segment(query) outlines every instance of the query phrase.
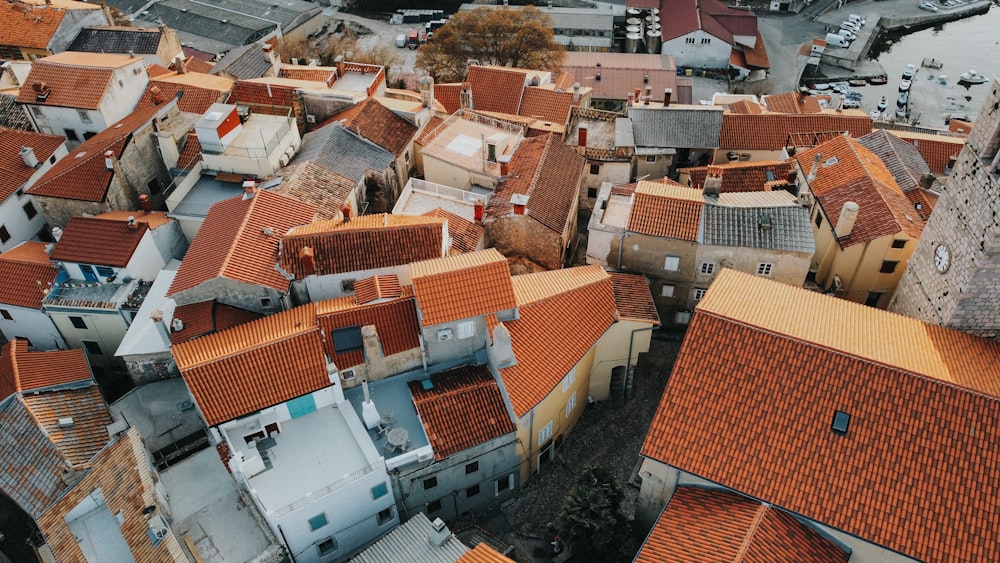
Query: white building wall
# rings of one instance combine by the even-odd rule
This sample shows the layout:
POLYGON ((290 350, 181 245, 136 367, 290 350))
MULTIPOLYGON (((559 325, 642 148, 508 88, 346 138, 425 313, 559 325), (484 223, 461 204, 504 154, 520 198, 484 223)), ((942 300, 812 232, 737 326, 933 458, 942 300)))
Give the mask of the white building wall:
POLYGON ((732 46, 723 40, 701 30, 697 30, 684 36, 666 41, 662 44, 661 53, 672 55, 678 67, 700 67, 716 69, 728 69, 732 46), (689 38, 693 40, 692 44, 688 42, 689 38), (707 43, 702 42, 707 39, 707 43))
POLYGON ((24 241, 34 239, 39 232, 45 225, 44 217, 40 204, 36 203, 30 195, 19 196, 14 194, 0 204, 0 225, 6 228, 11 238, 0 245, 0 252, 5 252, 24 241), (28 218, 25 208, 30 203, 36 213, 32 220, 28 218))
POLYGON ((120 311, 112 309, 105 310, 91 309, 82 309, 72 310, 65 308, 47 308, 46 311, 54 324, 62 335, 68 347, 86 349, 84 341, 96 342, 101 350, 102 354, 95 354, 88 351, 88 359, 93 363, 109 364, 113 361, 115 352, 126 334, 129 323, 120 311), (87 328, 75 328, 70 317, 80 317, 87 328))
POLYGON ((148 85, 149 77, 145 69, 145 61, 140 57, 135 57, 134 62, 116 69, 113 74, 107 90, 101 100, 98 110, 109 125, 131 114, 148 85))
POLYGON ((118 120, 110 121, 98 110, 79 110, 75 108, 71 108, 35 105, 28 105, 28 110, 40 133, 68 136, 68 146, 74 147, 85 140, 85 135, 96 134, 104 130, 110 124, 118 120), (76 140, 69 139, 67 130, 73 130, 77 136, 76 140), (85 113, 89 121, 84 120, 81 112, 85 113))
POLYGON ((42 350, 65 349, 68 345, 53 322, 41 309, 30 309, 12 305, 0 304, 0 310, 5 310, 13 318, 9 320, 0 316, 0 330, 7 341, 16 338, 27 338, 31 343, 31 348, 35 350, 42 350))
POLYGON ((152 232, 148 230, 140 241, 126 267, 125 270, 131 277, 145 281, 153 281, 166 264, 160 252, 153 239, 152 232))

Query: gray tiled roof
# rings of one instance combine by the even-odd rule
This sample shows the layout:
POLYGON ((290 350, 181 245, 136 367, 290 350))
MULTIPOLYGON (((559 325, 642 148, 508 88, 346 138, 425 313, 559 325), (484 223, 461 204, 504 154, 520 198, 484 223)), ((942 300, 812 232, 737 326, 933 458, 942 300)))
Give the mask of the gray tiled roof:
POLYGON ((248 15, 246 13, 259 13, 259 11, 231 12, 220 10, 202 3, 185 0, 164 0, 154 5, 154 10, 163 23, 175 29, 210 38, 234 45, 244 45, 260 38, 275 27, 276 23, 248 15))
MULTIPOLYGON (((922 175, 931 173, 930 168, 916 146, 892 134, 886 130, 880 129, 858 138, 857 141, 878 156, 886 166, 901 189, 905 191, 917 186, 922 175)), ((936 179, 930 189, 939 191, 943 188, 936 179)))
POLYGON ((815 242, 807 208, 799 206, 761 207, 731 207, 709 204, 704 206, 704 234, 703 243, 721 246, 743 247, 811 253, 815 252, 815 242), (761 226, 764 217, 769 219, 771 227, 767 228, 761 226))
POLYGON ((56 446, 38 425, 19 396, 15 394, 0 400, 0 446, 0 490, 12 499, 34 519, 39 518, 47 506, 66 488, 59 474, 64 465, 64 459, 56 446))
POLYGON ((720 133, 722 125, 723 108, 701 108, 691 109, 678 107, 662 108, 647 108, 640 106, 629 107, 629 117, 632 123, 636 147, 691 148, 718 148, 720 144, 720 133))
POLYGON ((306 134, 303 138, 301 148, 292 163, 311 161, 335 173, 357 182, 363 178, 367 169, 384 172, 394 160, 393 154, 351 132, 338 123, 331 124, 306 134))
POLYGON ((132 28, 100 28, 93 27, 82 29, 66 50, 73 51, 99 53, 120 53, 153 54, 157 53, 162 34, 160 30, 146 30, 142 31, 132 28))
POLYGON ((12 96, 4 94, 0 94, 0 128, 15 129, 27 131, 34 131, 30 121, 22 106, 16 102, 16 96, 12 96))
POLYGON ((219 75, 224 71, 237 79, 249 79, 262 77, 272 65, 267 55, 259 44, 251 43, 231 50, 210 70, 210 74, 219 75))

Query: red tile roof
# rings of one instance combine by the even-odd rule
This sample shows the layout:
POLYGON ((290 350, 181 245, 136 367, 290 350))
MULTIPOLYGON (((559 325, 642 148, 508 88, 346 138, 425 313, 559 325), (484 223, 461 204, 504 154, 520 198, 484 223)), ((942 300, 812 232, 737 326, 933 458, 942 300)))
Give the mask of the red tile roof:
POLYGON ((722 174, 722 180, 721 193, 738 192, 769 191, 768 183, 774 181, 787 181, 790 173, 794 168, 794 163, 775 160, 768 161, 738 162, 699 167, 685 168, 680 170, 689 172, 690 187, 699 189, 703 189, 706 176, 710 168, 722 174))
POLYGON ((44 251, 47 243, 28 241, 0 255, 0 303, 34 309, 41 309, 41 303, 47 292, 47 285, 55 281, 59 273, 59 268, 54 264, 47 262, 48 255, 44 251), (37 258, 24 256, 30 250, 35 254, 45 255, 46 262, 40 262, 37 258))
POLYGON ((724 113, 720 137, 720 148, 739 150, 777 150, 785 147, 789 136, 794 133, 807 133, 836 131, 849 132, 852 137, 859 137, 871 132, 871 118, 863 113, 846 111, 839 114, 824 113, 799 115, 795 114, 777 114, 767 113, 756 115, 735 114, 728 112, 724 113))
POLYGON ((314 305, 306 305, 172 346, 173 355, 192 395, 209 425, 213 426, 227 421, 326 387, 330 385, 323 345, 323 337, 316 320, 314 305))
POLYGON ((456 560, 456 563, 515 563, 514 560, 503 555, 485 543, 478 543, 470 550, 466 552, 456 560))
POLYGON ((655 325, 660 325, 660 320, 646 280, 643 276, 639 275, 619 273, 610 272, 617 307, 620 318, 625 319, 651 323, 655 325))
POLYGON ((141 210, 137 211, 119 210, 115 210, 105 212, 95 216, 96 219, 114 221, 123 221, 127 222, 129 217, 132 217, 139 223, 148 225, 150 229, 154 230, 162 226, 172 223, 174 219, 168 216, 166 212, 158 211, 145 212, 141 210))
MULTIPOLYGON (((31 147, 39 163, 45 163, 66 140, 64 137, 5 128, 0 127, 0 201, 4 201, 22 187, 31 177, 35 173, 36 169, 25 164, 20 152, 22 147, 31 147)), ((0 6, 0 13, 4 10, 0 6)))
POLYGON ((435 100, 439 102, 444 106, 447 113, 450 114, 454 113, 461 108, 461 92, 463 85, 462 83, 453 83, 449 84, 436 84, 434 87, 434 94, 435 100))
POLYGON ((138 60, 125 55, 89 53, 64 52, 34 61, 19 93, 17 101, 25 104, 66 107, 97 110, 104 96, 116 68, 134 63, 138 60), (47 98, 39 99, 33 88, 34 83, 46 84, 50 92, 47 98))
POLYGON ((471 88, 473 105, 473 109, 485 111, 505 113, 517 115, 521 106, 523 94, 527 80, 527 73, 523 70, 492 66, 488 67, 484 66, 471 65, 466 80, 471 88))
POLYGON ((528 196, 526 207, 527 215, 558 234, 564 233, 568 221, 575 219, 575 208, 586 162, 573 147, 567 146, 555 134, 546 134, 522 140, 512 157, 508 176, 496 189, 487 206, 485 223, 514 214, 513 198, 517 195, 528 196))
POLYGON ((759 104, 746 100, 740 100, 728 105, 726 109, 733 114, 759 114, 763 113, 763 109, 759 104))
POLYGON ((263 316, 255 312, 228 305, 213 300, 176 306, 173 315, 173 319, 179 319, 183 324, 183 330, 170 332, 171 343, 175 344, 224 330, 261 318, 263 316))
POLYGON ((932 172, 936 174, 943 174, 953 156, 957 158, 966 140, 962 137, 952 137, 940 135, 932 135, 899 131, 889 131, 894 135, 916 146, 932 172))
MULTIPOLYGON (((188 73, 194 73, 209 74, 215 64, 195 56, 186 56, 185 61, 185 67, 188 73)), ((178 71, 178 66, 175 61, 168 66, 169 70, 174 71, 178 71)), ((184 48, 185 54, 186 54, 188 48, 184 48)))
MULTIPOLYGON (((108 444, 109 438, 107 427, 113 420, 99 388, 96 384, 92 383, 86 387, 79 389, 69 389, 37 394, 23 394, 23 401, 41 428, 75 470, 90 468, 95 455, 108 444), (68 428, 60 428, 59 419, 72 418, 73 424, 68 428)), ((76 350, 85 364, 86 360, 81 350, 76 350)))
POLYGON ((282 243, 280 261, 281 268, 299 280, 312 274, 321 275, 362 271, 403 265, 422 260, 441 257, 444 252, 444 221, 439 218, 386 214, 360 216, 349 220, 318 221, 294 228, 281 238, 282 243), (312 249, 314 270, 309 271, 302 258, 306 248, 312 249))
POLYGON ((520 108, 519 115, 560 125, 566 125, 569 119, 570 108, 579 105, 579 101, 573 102, 573 91, 567 91, 559 92, 552 89, 533 87, 529 87, 524 89, 524 96, 520 108))
POLYGON ((171 296, 218 277, 226 278, 249 284, 264 286, 283 292, 288 289, 289 280, 275 269, 281 236, 294 226, 308 223, 314 217, 315 207, 284 196, 258 189, 252 198, 248 199, 238 196, 217 203, 212 206, 185 256, 168 292, 171 296))
POLYGON ((344 126, 354 132, 397 156, 402 155, 412 141, 417 132, 417 127, 384 106, 373 98, 368 98, 363 101, 334 115, 331 120, 338 121, 344 120, 344 126))
POLYGON ((432 385, 431 389, 425 389, 421 381, 412 381, 408 384, 416 409, 434 452, 436 461, 440 461, 452 455, 515 431, 515 426, 511 420, 497 383, 486 365, 478 366, 464 366, 433 375, 429 379, 432 385))
POLYGON ((420 310, 423 327, 513 309, 516 305, 507 259, 494 249, 480 251, 419 262, 412 264, 412 284, 420 310))
POLYGON ((348 202, 349 197, 356 186, 355 182, 311 161, 304 161, 284 167, 273 175, 283 177, 282 181, 278 186, 268 189, 273 192, 290 197, 317 207, 316 216, 317 220, 333 220, 341 218, 341 210, 348 202))
POLYGON ((786 92, 782 93, 764 96, 763 100, 770 112, 790 114, 812 114, 819 113, 823 110, 814 96, 807 96, 797 92, 786 92))
POLYGON ((847 562, 851 554, 786 512, 727 490, 684 486, 676 489, 667 507, 660 516, 635 559, 635 563, 658 563, 668 561, 684 561, 690 563, 724 563, 728 562, 763 563, 775 562, 820 563, 847 562))
POLYGON ((628 223, 627 230, 652 236, 673 238, 691 241, 697 241, 700 226, 703 203, 701 190, 684 187, 672 181, 668 183, 641 181, 636 188, 628 223))
POLYGON ((749 12, 730 8, 718 0, 663 0, 659 6, 663 13, 669 13, 671 16, 663 19, 662 39, 666 41, 682 37, 699 29, 730 44, 734 42, 733 35, 746 35, 753 36, 757 34, 756 16, 749 12))
POLYGON ((272 84, 265 81, 247 80, 239 80, 233 84, 228 103, 249 105, 254 112, 283 116, 288 114, 289 110, 295 103, 295 88, 287 85, 279 84, 272 84))
POLYGON ((369 278, 359 280, 354 284, 355 302, 359 304, 367 304, 377 300, 390 299, 394 299, 399 297, 404 293, 397 275, 386 275, 380 276, 376 275, 369 278))
POLYGON ((325 83, 330 88, 336 80, 337 74, 335 67, 306 66, 298 65, 282 65, 279 70, 278 77, 283 78, 325 83))
POLYGON ((514 277, 520 315, 517 320, 502 322, 510 333, 516 364, 499 370, 516 416, 523 416, 548 395, 562 379, 591 349, 606 331, 617 319, 615 296, 610 276, 596 265, 522 275, 514 277), (553 345, 554 330, 560 335, 558 345, 553 345), (557 327, 572 327, 572 330, 558 331, 557 327))
POLYGON ((149 229, 148 224, 136 221, 134 228, 130 228, 128 221, 119 221, 78 216, 69 219, 59 240, 55 245, 51 255, 53 260, 77 263, 116 267, 123 267, 127 266, 144 235, 149 229))
POLYGON ((226 101, 233 86, 233 81, 227 78, 200 73, 193 73, 181 74, 168 72, 151 78, 146 90, 137 105, 137 109, 160 105, 172 99, 177 97, 177 106, 181 111, 202 115, 213 103, 222 103, 226 101))
POLYGON ((444 119, 437 116, 433 116, 428 121, 421 132, 415 140, 416 143, 424 144, 427 137, 438 127, 444 123, 444 119))
POLYGON ((472 252, 477 250, 484 237, 485 231, 483 226, 441 208, 436 208, 422 215, 429 217, 435 217, 447 220, 449 235, 452 239, 451 252, 456 253, 472 252))
MULTIPOLYGON (((761 33, 757 30, 755 43, 753 48, 743 44, 739 44, 749 69, 770 69, 769 59, 766 51, 766 47, 761 33)), ((745 23, 745 18, 740 18, 745 23)), ((754 20, 754 26, 756 26, 756 20, 754 20)))
POLYGON ((198 162, 202 160, 200 141, 194 131, 187 133, 185 141, 179 155, 177 167, 184 170, 190 170, 198 162))
POLYGON ((82 349, 49 351, 28 351, 28 341, 23 339, 14 339, 3 346, 0 352, 0 397, 5 398, 16 392, 29 392, 81 382, 91 382, 93 378, 86 356, 82 349))
POLYGON ((995 501, 1000 491, 995 472, 1000 460, 1000 371, 1000 344, 953 330, 727 269, 721 272, 698 305, 642 449, 643 455, 914 559, 926 561, 987 561, 1000 551, 1000 518, 995 501), (845 435, 833 432, 831 425, 837 410, 850 416, 845 435))
POLYGON ((401 289, 399 297, 388 301, 372 302, 362 304, 353 296, 323 301, 316 303, 317 320, 325 335, 324 348, 326 353, 338 367, 343 368, 363 364, 366 360, 364 350, 337 351, 332 336, 335 329, 359 326, 374 326, 379 338, 382 352, 386 357, 420 347, 419 334, 420 330, 412 288, 407 286, 401 289))
POLYGON ((47 50, 51 40, 67 12, 63 10, 45 6, 31 6, 21 3, 10 3, 0 6, 0 45, 22 47, 30 49, 36 49, 47 50))

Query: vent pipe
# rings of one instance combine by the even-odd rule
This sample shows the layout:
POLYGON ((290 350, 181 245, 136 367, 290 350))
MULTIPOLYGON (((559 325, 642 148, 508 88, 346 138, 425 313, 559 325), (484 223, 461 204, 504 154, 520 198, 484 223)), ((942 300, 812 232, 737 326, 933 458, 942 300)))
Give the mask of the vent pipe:
POLYGON ((859 205, 853 201, 849 201, 844 204, 835 228, 835 233, 838 239, 842 239, 851 235, 857 217, 859 212, 859 205))
POLYGON ((20 150, 20 154, 22 158, 25 165, 31 168, 39 168, 39 162, 36 156, 32 147, 22 146, 20 150))
POLYGON ((816 179, 819 164, 822 159, 822 154, 818 152, 815 156, 808 175, 807 179, 810 183, 816 179))

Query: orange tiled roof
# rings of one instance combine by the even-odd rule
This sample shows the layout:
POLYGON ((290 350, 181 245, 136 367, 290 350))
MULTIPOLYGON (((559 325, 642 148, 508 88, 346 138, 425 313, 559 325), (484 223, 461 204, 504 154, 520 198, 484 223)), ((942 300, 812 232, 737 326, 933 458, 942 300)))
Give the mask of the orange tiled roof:
POLYGON ((453 114, 461 108, 461 92, 463 85, 462 83, 451 83, 449 84, 438 84, 434 85, 434 94, 435 100, 439 102, 445 109, 448 114, 453 114))
POLYGON ((30 6, 20 3, 11 3, 0 6, 0 45, 16 46, 31 49, 48 49, 49 44, 67 12, 63 10, 44 6, 30 6))
POLYGON ((698 305, 642 449, 644 455, 914 559, 926 561, 990 560, 1000 549, 1000 516, 994 502, 1000 492, 995 469, 1000 460, 1000 371, 1000 344, 953 330, 728 269, 721 272, 698 305), (845 435, 833 433, 831 426, 836 410, 850 415, 845 435))
POLYGON ((0 127, 0 201, 4 201, 22 187, 31 177, 35 173, 36 169, 25 164, 20 152, 22 147, 31 147, 39 163, 45 163, 67 139, 57 135, 49 135, 0 127))
POLYGON ((373 98, 368 98, 363 101, 334 115, 332 119, 336 121, 344 120, 344 126, 354 132, 397 156, 402 155, 417 133, 417 127, 384 106, 373 98))
POLYGON ((123 221, 127 222, 129 217, 132 217, 139 223, 148 225, 149 228, 154 230, 162 226, 172 223, 174 219, 168 216, 166 212, 160 211, 155 211, 147 212, 140 210, 136 211, 120 210, 114 210, 102 213, 93 217, 97 219, 115 221, 123 221))
POLYGON ((451 252, 475 252, 483 238, 485 231, 483 226, 441 208, 436 208, 422 215, 429 217, 435 217, 447 220, 448 224, 448 231, 452 241, 451 252))
POLYGON ((416 409, 435 454, 435 460, 440 461, 454 454, 515 431, 497 383, 487 365, 477 366, 464 366, 433 375, 429 379, 433 386, 426 390, 420 380, 408 382, 409 387, 416 409))
POLYGON ((159 76, 170 74, 174 69, 170 68, 171 69, 166 68, 161 65, 155 63, 147 64, 147 73, 151 80, 152 79, 159 76))
POLYGON ((192 131, 187 133, 183 147, 180 152, 176 167, 185 170, 190 170, 198 162, 202 160, 200 141, 198 140, 197 133, 192 131))
POLYGON ((515 277, 518 296, 519 319, 503 323, 511 335, 516 364, 499 370, 516 416, 523 416, 548 395, 562 379, 588 352, 606 331, 617 319, 616 304, 611 278, 597 266, 548 271, 515 277), (554 330, 560 335, 558 345, 553 345, 554 330), (572 329, 559 331, 557 327, 572 327, 572 329))
POLYGON ((144 235, 149 229, 148 224, 137 221, 134 228, 130 228, 127 220, 115 220, 99 219, 92 217, 74 216, 69 219, 59 240, 55 245, 51 255, 53 260, 76 263, 118 267, 127 266, 144 235))
POLYGON ((741 115, 727 112, 723 114, 722 127, 720 133, 720 148, 739 150, 776 150, 784 148, 790 134, 835 131, 847 131, 853 137, 859 137, 871 132, 871 118, 861 113, 853 114, 846 112, 839 114, 824 113, 799 115, 766 113, 757 115, 741 115))
POLYGON ((484 66, 471 65, 466 79, 471 88, 473 105, 475 110, 505 113, 517 115, 522 102, 522 98, 527 78, 527 74, 524 70, 492 66, 488 67, 484 66))
POLYGON ((290 198, 258 189, 252 198, 248 199, 238 196, 213 204, 196 236, 192 242, 168 291, 169 297, 220 276, 249 284, 264 286, 283 292, 288 289, 289 280, 275 269, 282 234, 295 226, 307 223, 313 218, 315 207, 290 198))
POLYGON ((136 108, 145 108, 164 104, 172 99, 177 98, 177 108, 184 112, 200 114, 205 113, 212 104, 225 102, 233 85, 233 80, 224 77, 198 73, 179 74, 175 72, 168 72, 164 74, 152 77, 136 108))
POLYGON ((359 305, 363 304, 367 304, 377 300, 390 299, 394 299, 399 297, 404 294, 397 275, 386 275, 380 276, 376 275, 369 278, 359 280, 354 284, 355 300, 359 305))
POLYGON ((558 234, 563 233, 569 220, 574 219, 574 206, 579 196, 579 188, 586 162, 573 147, 566 145, 554 133, 523 139, 511 158, 509 174, 496 189, 486 208, 485 222, 514 214, 513 199, 515 195, 528 195, 526 207, 527 215, 558 234))
POLYGON ((317 323, 315 306, 310 304, 172 346, 174 358, 196 402, 209 425, 213 426, 259 410, 326 387, 330 385, 323 345, 323 337, 317 323))
POLYGON ((138 61, 127 55, 70 52, 68 51, 34 61, 17 98, 18 102, 26 104, 68 107, 94 110, 98 108, 110 82, 115 69, 138 61), (39 100, 33 88, 34 83, 45 83, 51 92, 46 99, 39 100))
POLYGON ((820 113, 822 109, 815 96, 807 96, 797 92, 786 92, 764 96, 764 100, 770 112, 790 114, 813 114, 820 113))
POLYGON ((316 217, 319 220, 335 220, 341 216, 341 210, 345 205, 356 186, 355 182, 312 161, 303 161, 284 167, 273 175, 283 177, 282 183, 268 190, 317 206, 316 217))
MULTIPOLYGON (((82 389, 69 389, 37 394, 23 394, 24 403, 45 433, 75 470, 90 468, 93 457, 109 443, 107 427, 113 420, 98 386, 93 383, 82 389), (60 428, 58 421, 63 418, 72 418, 74 424, 69 428, 60 428)), ((81 350, 75 350, 81 353, 81 359, 86 363, 81 350)))
POLYGON ((23 339, 14 339, 3 346, 0 350, 0 397, 5 398, 15 392, 29 392, 81 382, 90 382, 93 378, 87 359, 82 349, 47 351, 28 351, 28 341, 23 339))
POLYGON ((672 181, 668 183, 641 181, 636 188, 628 223, 627 230, 653 236, 674 238, 691 241, 697 241, 703 204, 701 190, 684 187, 672 181))
MULTIPOLYGON (((185 67, 188 73, 194 73, 209 74, 215 64, 206 60, 193 56, 187 56, 185 59, 185 67)), ((168 66, 169 70, 174 71, 178 71, 178 66, 175 61, 168 66)))
POLYGON ((283 116, 288 115, 289 110, 295 103, 295 88, 287 85, 254 79, 250 80, 239 80, 234 83, 228 102, 232 104, 250 105, 253 112, 283 116))
POLYGON ((914 210, 925 222, 929 219, 930 215, 937 203, 939 196, 936 192, 919 187, 903 192, 909 201, 913 204, 914 210))
POLYGON ((292 65, 282 65, 279 70, 278 77, 283 78, 324 83, 331 88, 337 77, 336 67, 331 67, 292 65))
POLYGON ((758 30, 754 47, 750 47, 745 45, 741 45, 746 63, 750 68, 765 69, 770 68, 769 61, 764 41, 760 32, 758 30))
POLYGON ((363 350, 337 351, 332 336, 334 330, 348 327, 373 325, 378 334, 383 354, 389 356, 420 347, 419 336, 420 330, 412 288, 407 286, 401 288, 399 297, 388 301, 374 302, 360 304, 354 295, 315 303, 319 325, 327 336, 324 342, 324 350, 336 365, 342 368, 361 364, 366 361, 363 350))
POLYGON ((444 221, 438 218, 387 214, 358 216, 345 222, 341 220, 319 221, 293 228, 283 238, 279 266, 299 280, 312 274, 323 275, 361 271, 403 265, 418 261, 442 256, 444 249, 444 221), (308 270, 301 257, 306 248, 312 249, 315 268, 312 272, 308 270))
POLYGON ((44 252, 47 243, 28 241, 0 255, 0 303, 34 309, 40 309, 47 290, 47 284, 54 282, 59 273, 59 268, 48 260, 48 255, 44 252), (45 262, 40 261, 38 255, 44 255, 45 262))
POLYGON ((261 314, 211 300, 185 305, 179 305, 174 308, 173 318, 181 320, 184 328, 179 331, 171 331, 170 335, 171 343, 175 344, 188 341, 201 336, 221 331, 261 318, 261 314))
POLYGON ((485 543, 478 543, 470 550, 466 552, 456 560, 456 563, 515 563, 514 560, 503 555, 485 543))
POLYGON ((788 513, 728 490, 683 486, 676 489, 667 507, 660 516, 635 559, 635 563, 658 563, 666 561, 683 561, 691 563, 730 562, 762 563, 780 561, 804 563, 820 563, 847 562, 851 554, 788 513))
POLYGON ((699 189, 703 189, 706 176, 710 168, 719 171, 722 176, 721 193, 738 192, 771 191, 768 186, 770 182, 779 182, 785 184, 794 165, 790 162, 784 162, 776 160, 737 162, 708 166, 680 169, 689 173, 690 187, 699 189))
POLYGON ((903 131, 890 131, 890 133, 916 146, 921 155, 929 167, 932 173, 943 174, 952 157, 957 157, 965 143, 965 138, 961 137, 915 133, 903 131))
POLYGON ((462 254, 414 263, 412 267, 412 280, 423 327, 511 309, 516 306, 507 259, 493 248, 481 251, 462 254))
POLYGON ((644 277, 640 275, 617 273, 610 273, 618 311, 621 318, 651 323, 655 325, 660 325, 660 320, 647 283, 644 277))
POLYGON ((519 115, 560 125, 566 125, 569 119, 570 108, 579 105, 579 101, 573 102, 573 91, 560 92, 553 89, 529 87, 524 89, 524 96, 520 108, 519 115))
POLYGON ((816 154, 821 155, 822 160, 817 169, 816 178, 809 182, 810 188, 819 201, 827 217, 835 224, 846 201, 855 201, 860 209, 851 234, 838 240, 843 248, 868 242, 880 237, 902 232, 913 238, 919 238, 925 223, 916 212, 883 162, 871 151, 853 139, 843 136, 838 137, 817 147, 795 154, 804 173, 810 171, 816 154))
POLYGON ((730 113, 737 114, 759 114, 763 113, 763 109, 759 104, 746 100, 740 100, 728 105, 727 109, 730 113))
POLYGON ((438 127, 444 123, 444 119, 435 115, 428 120, 421 132, 415 140, 416 143, 424 144, 427 137, 438 127))

